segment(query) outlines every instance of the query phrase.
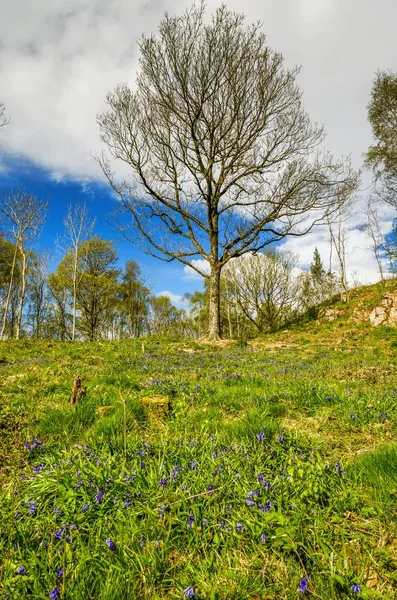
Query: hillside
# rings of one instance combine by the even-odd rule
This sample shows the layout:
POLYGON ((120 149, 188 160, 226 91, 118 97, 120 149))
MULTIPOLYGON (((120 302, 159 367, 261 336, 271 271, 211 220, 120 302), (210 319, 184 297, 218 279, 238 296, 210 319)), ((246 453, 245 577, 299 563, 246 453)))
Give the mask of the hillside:
MULTIPOLYGON (((9 342, 0 345, 0 424, 1 476, 0 515, 0 593, 10 599, 41 598, 123 600, 128 597, 168 600, 187 597, 199 599, 293 599, 306 595, 328 600, 344 598, 395 598, 397 559, 397 523, 396 378, 397 328, 370 325, 369 314, 383 300, 380 285, 356 290, 349 305, 335 301, 320 308, 318 320, 302 320, 279 332, 244 344, 152 339, 97 343, 9 342), (69 404, 73 381, 78 374, 86 391, 75 405, 69 404), (338 311, 338 317, 330 322, 327 310, 338 311)), ((388 283, 387 294, 396 290, 396 281, 388 283)))

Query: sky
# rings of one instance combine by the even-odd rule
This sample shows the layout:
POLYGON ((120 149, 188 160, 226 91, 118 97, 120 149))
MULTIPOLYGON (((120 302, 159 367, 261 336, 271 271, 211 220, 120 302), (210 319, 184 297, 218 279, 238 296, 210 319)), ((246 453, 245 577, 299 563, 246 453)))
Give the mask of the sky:
MULTIPOLYGON (((181 14, 190 3, 183 0, 19 0, 4 1, 1 8, 0 31, 0 102, 4 103, 12 124, 0 129, 0 194, 19 187, 49 201, 49 215, 38 246, 51 252, 53 269, 62 256, 59 245, 63 232, 62 222, 69 203, 87 201, 92 217, 97 219, 96 232, 105 238, 117 241, 121 263, 133 258, 139 262, 155 294, 166 293, 178 304, 183 294, 200 288, 201 282, 189 269, 175 262, 165 263, 144 254, 119 236, 109 223, 109 216, 117 205, 93 156, 105 149, 100 141, 96 115, 104 109, 106 94, 121 83, 134 84, 139 59, 138 42, 141 35, 155 33, 164 13, 181 14)), ((250 0, 227 0, 227 7, 246 14, 247 23, 261 21, 270 47, 282 53, 287 67, 302 66, 297 82, 303 92, 303 104, 313 121, 324 125, 327 136, 325 146, 335 156, 350 156, 354 168, 361 168, 364 154, 371 143, 371 131, 366 117, 372 82, 377 70, 397 70, 397 38, 395 31, 397 4, 394 0, 250 0)), ((369 193, 371 175, 365 171, 362 175, 361 194, 356 211, 348 222, 348 269, 363 285, 378 280, 376 264, 365 235, 356 228, 363 218, 359 212, 369 193)), ((299 254, 299 264, 303 269, 309 267, 316 245, 326 264, 329 253, 329 240, 326 230, 319 228, 303 238, 291 238, 280 245, 284 248, 299 254)), ((382 206, 382 232, 390 231, 394 215, 392 209, 382 206)), ((206 0, 207 14, 212 13, 221 3, 214 0, 206 0)))

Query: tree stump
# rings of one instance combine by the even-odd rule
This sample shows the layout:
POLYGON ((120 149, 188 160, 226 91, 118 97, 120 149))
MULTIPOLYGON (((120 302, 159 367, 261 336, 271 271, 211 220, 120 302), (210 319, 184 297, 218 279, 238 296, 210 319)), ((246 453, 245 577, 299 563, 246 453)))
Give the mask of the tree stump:
POLYGON ((86 387, 82 385, 81 377, 77 376, 74 379, 72 391, 70 399, 70 403, 71 405, 75 405, 79 402, 81 398, 85 396, 86 391, 86 387))
POLYGON ((158 422, 163 422, 171 414, 172 410, 172 406, 170 402, 168 397, 164 396, 155 396, 151 397, 145 397, 141 398, 141 401, 146 418, 151 421, 158 422))

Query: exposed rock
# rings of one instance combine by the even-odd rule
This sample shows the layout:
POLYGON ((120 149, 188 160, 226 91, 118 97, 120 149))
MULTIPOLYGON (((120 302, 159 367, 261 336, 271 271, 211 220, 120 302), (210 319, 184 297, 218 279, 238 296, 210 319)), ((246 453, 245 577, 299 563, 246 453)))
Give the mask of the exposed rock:
POLYGON ((374 308, 370 315, 370 323, 375 327, 382 325, 388 326, 395 327, 397 326, 397 292, 390 292, 383 297, 381 305, 374 308))
POLYGON ((336 309, 330 308, 328 308, 324 310, 324 312, 319 316, 329 322, 331 322, 337 320, 343 313, 340 311, 336 309))

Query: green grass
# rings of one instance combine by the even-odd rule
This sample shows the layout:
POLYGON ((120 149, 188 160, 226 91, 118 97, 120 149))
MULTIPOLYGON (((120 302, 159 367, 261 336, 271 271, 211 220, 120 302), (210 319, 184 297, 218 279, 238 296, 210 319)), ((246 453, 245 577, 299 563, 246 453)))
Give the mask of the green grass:
POLYGON ((56 587, 64 600, 178 599, 189 586, 194 588, 196 600, 271 599, 300 598, 299 581, 311 574, 306 596, 330 600, 342 598, 395 598, 397 555, 396 491, 397 487, 397 453, 396 449, 397 393, 392 330, 370 330, 367 326, 313 322, 247 344, 217 346, 185 341, 145 340, 144 353, 141 342, 69 343, 8 342, 1 347, 0 382, 0 482, 0 597, 43 599, 56 587), (146 417, 141 398, 167 395, 172 405, 172 414, 162 422, 146 417), (73 380, 78 373, 88 391, 76 408, 68 404, 73 380), (37 437, 44 446, 28 451, 24 445, 37 437), (360 595, 350 590, 353 583, 362 587, 360 595), (105 541, 111 538, 117 550, 110 550, 105 541), (23 565, 25 575, 16 574, 23 565))

